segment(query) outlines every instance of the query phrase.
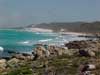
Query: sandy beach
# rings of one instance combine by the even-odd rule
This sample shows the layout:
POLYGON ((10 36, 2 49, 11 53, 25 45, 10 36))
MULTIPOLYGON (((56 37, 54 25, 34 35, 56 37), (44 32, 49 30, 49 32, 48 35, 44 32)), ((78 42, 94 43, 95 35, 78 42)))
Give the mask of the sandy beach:
MULTIPOLYGON (((70 35, 83 36, 95 36, 93 34, 89 33, 76 32, 72 32, 68 31, 69 32, 56 32, 56 33, 64 35, 70 35)), ((52 29, 48 29, 40 28, 25 28, 24 30, 31 32, 38 32, 51 33, 55 33, 52 29)))
POLYGON ((49 29, 37 28, 26 28, 23 30, 34 32, 53 32, 53 30, 49 29))

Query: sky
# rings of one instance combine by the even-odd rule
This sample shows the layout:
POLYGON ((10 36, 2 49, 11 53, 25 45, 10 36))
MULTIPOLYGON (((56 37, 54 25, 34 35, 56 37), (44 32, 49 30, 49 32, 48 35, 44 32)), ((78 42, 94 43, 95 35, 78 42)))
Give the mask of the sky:
POLYGON ((32 24, 46 23, 53 22, 67 22, 84 21, 90 22, 95 21, 100 21, 100 0, 0 0, 0 28, 16 27, 20 26, 24 26, 32 24))

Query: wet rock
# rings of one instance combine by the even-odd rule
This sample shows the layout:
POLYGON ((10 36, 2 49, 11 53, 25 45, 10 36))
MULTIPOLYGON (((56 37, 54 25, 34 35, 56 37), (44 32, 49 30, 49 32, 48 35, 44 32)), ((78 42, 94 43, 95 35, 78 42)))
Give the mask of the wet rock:
POLYGON ((13 51, 6 51, 10 54, 17 54, 17 52, 13 51))
POLYGON ((22 60, 25 60, 26 59, 24 55, 23 57, 23 54, 17 54, 16 53, 15 58, 22 60))
POLYGON ((24 53, 20 53, 24 56, 31 56, 33 54, 24 53))

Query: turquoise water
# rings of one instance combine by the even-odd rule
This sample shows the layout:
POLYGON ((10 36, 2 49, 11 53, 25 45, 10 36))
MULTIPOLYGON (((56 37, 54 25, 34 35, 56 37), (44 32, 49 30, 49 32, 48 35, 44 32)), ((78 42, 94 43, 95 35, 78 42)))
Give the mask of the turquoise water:
POLYGON ((45 33, 36 33, 24 31, 12 30, 0 30, 0 46, 4 48, 4 50, 8 51, 7 50, 13 51, 24 52, 28 52, 33 50, 31 49, 35 46, 33 45, 39 42, 39 41, 47 39, 45 40, 47 40, 55 38, 57 36, 52 35, 48 33, 49 34, 45 33))
POLYGON ((28 53, 32 52, 33 48, 37 45, 36 44, 40 43, 38 44, 49 44, 58 45, 62 45, 67 42, 77 40, 83 40, 87 39, 83 37, 79 37, 74 35, 63 35, 55 33, 42 33, 32 32, 17 30, 0 30, 0 47, 3 47, 4 49, 4 51, 2 55, 6 56, 8 55, 7 51, 22 52, 22 53, 25 52, 23 53, 30 52, 28 53))

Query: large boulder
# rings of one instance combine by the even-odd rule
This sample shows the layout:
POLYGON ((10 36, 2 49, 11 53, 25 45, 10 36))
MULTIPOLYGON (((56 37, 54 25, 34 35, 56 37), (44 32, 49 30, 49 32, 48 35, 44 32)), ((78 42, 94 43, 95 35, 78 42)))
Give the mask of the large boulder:
POLYGON ((26 56, 26 59, 29 60, 33 60, 34 58, 34 56, 32 55, 28 56, 26 56))
POLYGON ((34 58, 35 57, 31 54, 25 53, 21 53, 17 54, 13 57, 21 60, 33 60, 34 58))
POLYGON ((58 47, 53 45, 49 45, 51 46, 48 46, 47 50, 49 51, 51 56, 55 56, 62 55, 64 51, 65 50, 61 47, 58 47))
POLYGON ((26 59, 24 55, 23 57, 23 54, 16 54, 14 57, 21 60, 25 60, 26 59))
POLYGON ((89 70, 93 70, 96 69, 96 65, 94 64, 88 64, 89 68, 89 70))
POLYGON ((6 65, 7 66, 6 62, 8 62, 4 59, 0 59, 0 70, 3 69, 5 69, 6 65))
POLYGON ((87 48, 88 44, 87 41, 85 41, 81 40, 83 41, 75 41, 68 43, 65 44, 66 47, 68 47, 68 49, 76 49, 87 48))
POLYGON ((95 52, 94 52, 90 50, 88 50, 88 52, 89 56, 94 57, 95 57, 95 52))
POLYGON ((95 52, 94 52, 91 50, 83 49, 79 49, 78 53, 82 56, 87 56, 94 57, 95 56, 95 52))
POLYGON ((18 63, 19 61, 19 59, 15 58, 13 58, 9 60, 8 63, 18 63))
POLYGON ((48 53, 45 48, 44 46, 39 46, 37 47, 33 50, 33 51, 36 56, 37 54, 37 58, 40 58, 38 59, 43 58, 47 55, 45 54, 48 53))
POLYGON ((79 49, 78 53, 82 56, 89 56, 88 51, 87 51, 83 49, 79 49))

